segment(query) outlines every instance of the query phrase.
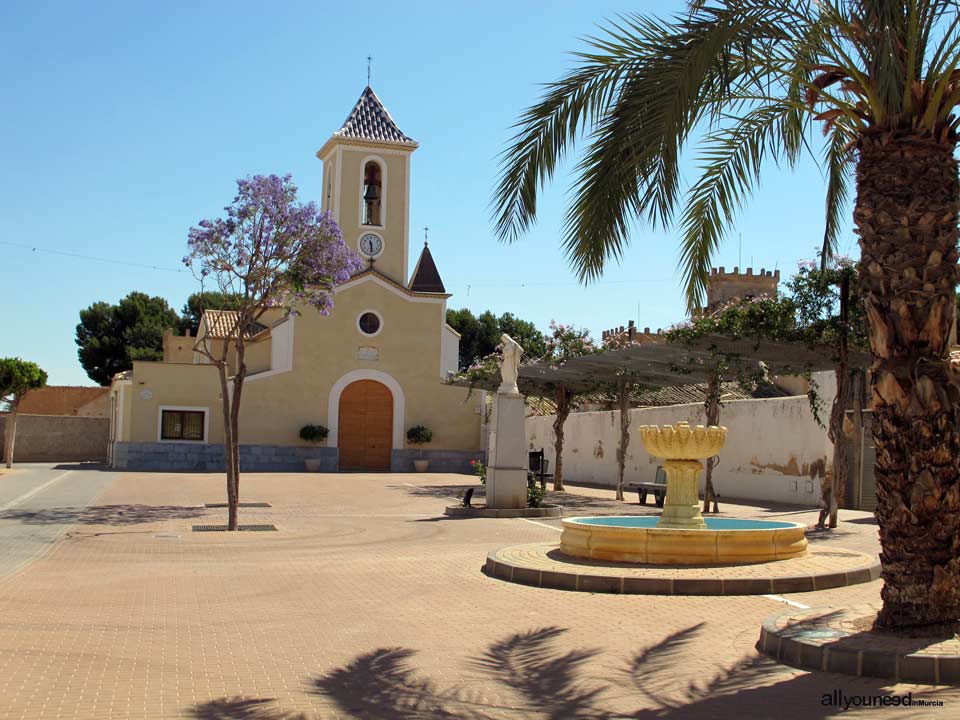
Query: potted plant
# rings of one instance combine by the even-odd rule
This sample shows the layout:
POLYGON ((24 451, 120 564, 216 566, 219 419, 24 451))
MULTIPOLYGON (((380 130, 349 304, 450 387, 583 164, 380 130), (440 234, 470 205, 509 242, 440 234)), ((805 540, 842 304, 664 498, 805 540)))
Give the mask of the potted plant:
MULTIPOLYGON (((300 438, 308 442, 315 443, 324 442, 328 436, 329 432, 325 426, 308 424, 302 427, 299 434, 300 438)), ((316 472, 320 471, 322 464, 322 458, 308 458, 304 460, 307 472, 316 472)))
MULTIPOLYGON (((432 440, 432 431, 428 428, 422 425, 417 425, 410 428, 407 432, 407 441, 412 444, 419 446, 432 440)), ((423 459, 422 455, 423 451, 421 447, 420 452, 420 458, 413 461, 416 472, 421 473, 427 471, 429 466, 429 460, 423 459)))

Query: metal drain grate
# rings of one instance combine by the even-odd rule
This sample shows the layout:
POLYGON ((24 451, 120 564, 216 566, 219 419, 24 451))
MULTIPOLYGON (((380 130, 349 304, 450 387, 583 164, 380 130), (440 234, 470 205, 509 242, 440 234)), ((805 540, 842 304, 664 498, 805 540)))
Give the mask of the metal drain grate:
MULTIPOLYGON (((240 502, 237 507, 246 508, 268 508, 273 506, 270 503, 262 502, 250 502, 248 503, 240 502)), ((203 506, 206 508, 228 508, 228 503, 207 503, 203 506)))
MULTIPOLYGON (((247 525, 238 525, 238 531, 277 531, 276 526, 271 524, 249 524, 247 525)), ((217 524, 215 525, 196 525, 192 526, 193 532, 206 532, 227 531, 227 524, 217 524)))

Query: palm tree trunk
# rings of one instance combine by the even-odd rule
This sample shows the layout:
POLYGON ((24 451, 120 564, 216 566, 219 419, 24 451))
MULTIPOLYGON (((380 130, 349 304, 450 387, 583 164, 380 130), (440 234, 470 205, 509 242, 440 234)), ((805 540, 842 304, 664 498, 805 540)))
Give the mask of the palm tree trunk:
POLYGON ((935 632, 951 629, 960 617, 960 388, 948 362, 950 329, 956 318, 958 173, 952 140, 939 141, 918 133, 864 135, 860 138, 857 171, 857 202, 854 216, 861 249, 861 284, 872 349, 871 383, 876 451, 877 514, 882 550, 883 606, 876 620, 877 629, 925 628, 935 632))

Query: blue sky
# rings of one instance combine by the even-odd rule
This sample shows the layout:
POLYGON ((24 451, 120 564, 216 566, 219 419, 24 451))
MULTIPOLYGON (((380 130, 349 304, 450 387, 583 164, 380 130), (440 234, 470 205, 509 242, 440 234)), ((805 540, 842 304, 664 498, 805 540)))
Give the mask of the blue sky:
MULTIPOLYGON (((164 296, 176 310, 197 286, 190 274, 178 272, 188 228, 204 217, 216 216, 233 195, 235 178, 254 173, 292 173, 304 199, 320 199, 322 165, 313 155, 347 115, 366 83, 366 54, 374 56, 372 85, 403 130, 422 144, 412 160, 411 248, 429 224, 432 250, 454 306, 514 313, 546 328, 552 319, 590 328, 598 338, 602 329, 637 319, 640 326, 665 327, 683 318, 684 307, 677 270, 677 233, 637 228, 621 267, 612 266, 599 283, 579 287, 558 246, 570 180, 565 173, 542 196, 538 226, 518 244, 503 246, 494 239, 488 206, 498 171, 497 158, 519 113, 539 96, 538 84, 558 78, 574 62, 569 55, 606 18, 633 11, 669 13, 683 9, 683 0, 466 2, 345 3, 291 2, 52 3, 7 1, 0 5, 0 84, 5 92, 0 130, 0 250, 7 325, 0 337, 0 356, 16 355, 41 363, 53 384, 91 384, 76 359, 74 332, 79 310, 100 299, 115 302, 133 289, 164 296), (48 250, 139 264, 135 267, 38 251, 48 250)), ((742 236, 742 266, 780 268, 784 276, 819 245, 823 229, 824 179, 811 160, 795 173, 772 167, 714 264, 738 265, 738 236, 742 236)), ((840 249, 857 252, 849 230, 840 249)), ((686 178, 695 178, 696 157, 688 158, 686 178)))

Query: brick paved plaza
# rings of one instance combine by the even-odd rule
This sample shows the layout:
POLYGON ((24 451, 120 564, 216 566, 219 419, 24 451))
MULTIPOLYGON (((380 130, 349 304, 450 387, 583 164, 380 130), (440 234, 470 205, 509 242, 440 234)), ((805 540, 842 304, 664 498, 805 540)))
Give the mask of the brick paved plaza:
MULTIPOLYGON (((441 514, 452 493, 472 479, 458 475, 252 474, 242 476, 242 501, 271 503, 271 508, 242 510, 241 523, 275 523, 278 533, 194 533, 193 524, 222 522, 226 512, 201 507, 225 498, 222 475, 121 473, 81 470, 24 468, 0 477, 0 718, 438 718, 754 718, 817 718, 834 716, 955 717, 960 713, 960 689, 901 685, 787 668, 761 657, 754 649, 764 617, 791 609, 781 599, 762 596, 714 597, 621 596, 534 588, 491 579, 479 572, 489 549, 558 539, 558 520, 448 519, 441 514), (904 692, 944 702, 940 708, 843 710, 821 704, 822 695, 840 689, 847 695, 904 692)), ((842 512, 843 527, 833 535, 811 533, 812 545, 876 552, 875 529, 866 513, 842 512)), ((558 498, 580 514, 656 511, 638 507, 634 495, 621 507, 607 491, 574 489, 558 498)), ((880 582, 785 597, 807 606, 866 603, 879 599, 880 582)), ((727 513, 813 523, 817 513, 786 508, 738 508, 724 503, 727 513)))

